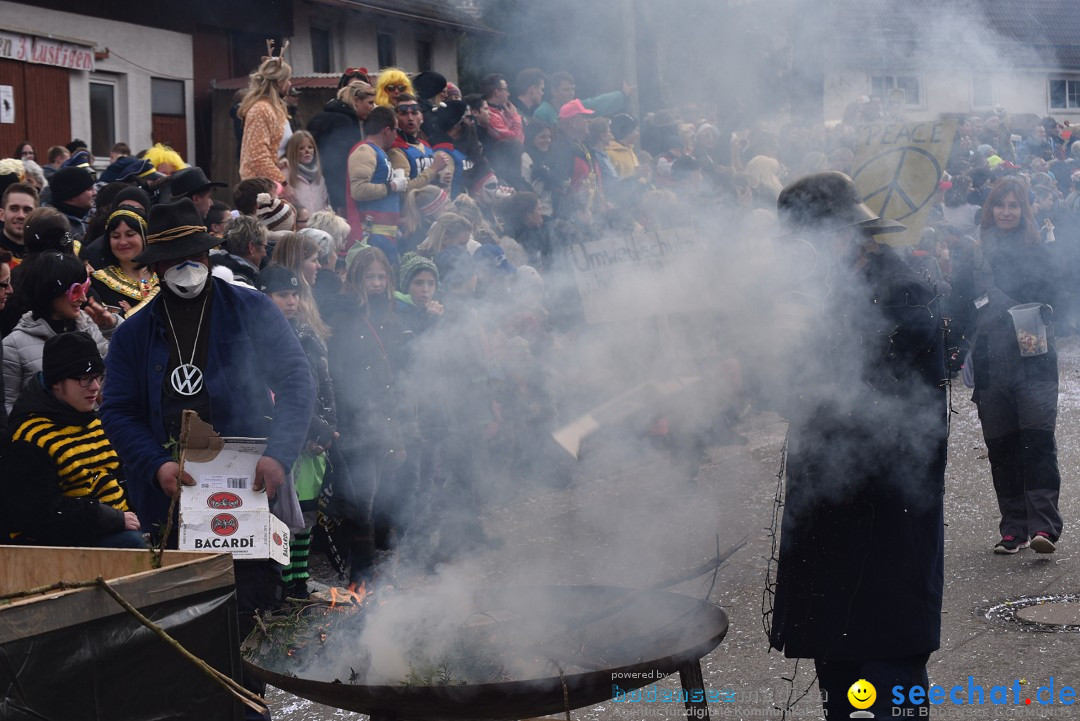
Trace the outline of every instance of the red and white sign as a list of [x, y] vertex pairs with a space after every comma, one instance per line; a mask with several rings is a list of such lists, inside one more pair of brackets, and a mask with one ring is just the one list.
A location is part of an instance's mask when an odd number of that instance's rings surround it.
[[0, 58], [67, 68], [73, 70], [94, 71], [94, 48], [35, 36], [0, 31]]

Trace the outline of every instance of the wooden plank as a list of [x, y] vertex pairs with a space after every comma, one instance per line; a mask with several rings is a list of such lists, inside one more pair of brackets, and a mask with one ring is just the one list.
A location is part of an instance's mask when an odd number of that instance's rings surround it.
[[[70, 581], [91, 580], [99, 575], [109, 579], [118, 578], [151, 570], [152, 552], [133, 549], [107, 549], [63, 547], [0, 546], [0, 567], [5, 571], [0, 577], [0, 595], [56, 583], [62, 580]], [[164, 555], [163, 567], [218, 555], [198, 552], [167, 551]]]
[[[129, 602], [137, 608], [143, 609], [162, 603], [211, 593], [230, 592], [234, 583], [233, 562], [229, 554], [167, 552], [163, 567], [109, 579], [111, 584]], [[24, 638], [68, 628], [126, 612], [102, 589], [90, 587], [64, 591], [56, 591], [13, 601], [8, 605], [0, 606], [0, 645], [19, 638]], [[63, 580], [84, 581], [111, 573], [126, 566], [131, 568], [143, 565], [135, 556], [151, 557], [149, 552], [131, 550], [58, 548], [54, 549], [34, 549], [26, 558], [42, 560], [47, 557], [42, 551], [53, 551], [52, 562], [63, 566], [71, 562], [59, 560], [64, 551], [71, 552], [72, 557], [80, 555], [88, 565], [82, 568], [53, 571], [47, 584]]]

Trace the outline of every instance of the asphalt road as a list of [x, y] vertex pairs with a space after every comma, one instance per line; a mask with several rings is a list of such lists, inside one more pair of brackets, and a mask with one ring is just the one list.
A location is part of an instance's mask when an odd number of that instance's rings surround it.
[[[712, 718], [784, 718], [796, 721], [822, 718], [811, 663], [791, 661], [770, 650], [762, 624], [762, 597], [771, 545], [769, 533], [786, 424], [774, 414], [749, 412], [737, 428], [749, 441], [746, 445], [712, 447], [695, 482], [656, 481], [663, 476], [663, 460], [647, 449], [606, 453], [600, 448], [581, 462], [570, 490], [526, 489], [512, 501], [486, 511], [484, 521], [487, 531], [505, 543], [458, 572], [476, 584], [547, 583], [642, 586], [706, 560], [715, 548], [717, 534], [725, 547], [747, 534], [750, 542], [724, 566], [709, 599], [725, 608], [731, 623], [726, 639], [701, 662], [706, 688], [724, 690], [729, 702], [709, 703]], [[1056, 554], [1039, 556], [1028, 549], [1013, 557], [992, 554], [998, 519], [986, 455], [970, 391], [958, 383], [950, 392], [954, 409], [946, 492], [946, 585], [941, 649], [930, 657], [930, 683], [967, 688], [969, 676], [987, 692], [985, 704], [933, 706], [933, 718], [1080, 718], [1080, 710], [1061, 704], [1022, 703], [1052, 682], [1059, 701], [1063, 686], [1080, 687], [1080, 639], [1075, 632], [1041, 632], [1007, 619], [1029, 599], [1080, 593], [1077, 544], [1071, 530], [1080, 510], [1076, 491], [1080, 454], [1080, 338], [1060, 340], [1061, 385], [1057, 436], [1063, 483], [1061, 505], [1066, 527]], [[685, 719], [682, 703], [606, 703], [570, 712], [575, 721]], [[269, 696], [276, 720], [365, 719], [362, 715], [323, 707], [274, 689]], [[1020, 688], [1020, 705], [991, 706], [989, 695], [994, 685]], [[701, 597], [709, 590], [708, 580], [682, 584], [676, 591]], [[677, 688], [676, 676], [660, 681], [660, 688]]]

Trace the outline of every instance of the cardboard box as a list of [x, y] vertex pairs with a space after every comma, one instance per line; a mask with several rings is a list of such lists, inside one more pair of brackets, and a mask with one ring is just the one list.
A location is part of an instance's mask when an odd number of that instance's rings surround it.
[[271, 513], [266, 492], [252, 490], [256, 465], [267, 445], [264, 439], [220, 437], [210, 426], [193, 415], [186, 439], [184, 470], [193, 477], [197, 485], [183, 487], [180, 499], [180, 528], [179, 549], [184, 550], [222, 551], [244, 559], [273, 559], [284, 566], [290, 562], [290, 533], [286, 525]]

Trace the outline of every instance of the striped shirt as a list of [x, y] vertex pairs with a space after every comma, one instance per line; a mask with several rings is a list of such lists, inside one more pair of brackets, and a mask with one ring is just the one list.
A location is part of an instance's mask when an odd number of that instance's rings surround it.
[[104, 432], [100, 420], [96, 418], [86, 426], [63, 426], [45, 417], [30, 417], [20, 425], [12, 437], [13, 442], [25, 442], [44, 450], [56, 464], [62, 494], [71, 497], [92, 499], [122, 511], [129, 511], [127, 495], [119, 476], [120, 460]]

